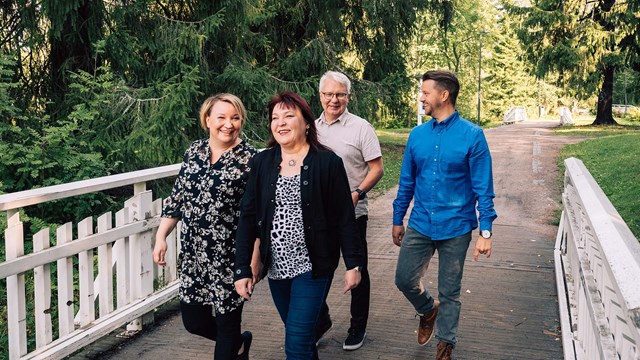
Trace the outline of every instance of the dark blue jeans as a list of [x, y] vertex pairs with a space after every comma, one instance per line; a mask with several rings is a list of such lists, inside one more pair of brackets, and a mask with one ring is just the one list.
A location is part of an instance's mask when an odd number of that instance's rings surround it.
[[471, 237], [471, 233], [445, 240], [434, 240], [417, 232], [412, 227], [407, 227], [401, 246], [396, 269], [395, 283], [398, 288], [411, 303], [419, 314], [423, 315], [434, 309], [434, 298], [429, 289], [425, 288], [421, 280], [425, 274], [431, 259], [435, 252], [438, 251], [438, 290], [439, 308], [436, 320], [436, 339], [455, 345], [461, 306], [460, 295], [464, 264]]
[[319, 276], [314, 279], [309, 271], [292, 279], [278, 280], [269, 279], [269, 285], [274, 303], [285, 326], [285, 351], [287, 360], [310, 360], [318, 358], [315, 342], [315, 328], [320, 314], [321, 308], [325, 301], [329, 291], [333, 275]]

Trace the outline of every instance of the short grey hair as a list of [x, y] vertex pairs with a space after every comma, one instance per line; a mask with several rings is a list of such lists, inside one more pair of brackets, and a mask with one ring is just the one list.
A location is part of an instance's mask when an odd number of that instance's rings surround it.
[[319, 84], [319, 91], [322, 92], [323, 85], [326, 79], [331, 79], [339, 83], [343, 84], [346, 88], [348, 94], [351, 94], [351, 82], [349, 78], [344, 74], [340, 72], [334, 71], [326, 71], [321, 78]]

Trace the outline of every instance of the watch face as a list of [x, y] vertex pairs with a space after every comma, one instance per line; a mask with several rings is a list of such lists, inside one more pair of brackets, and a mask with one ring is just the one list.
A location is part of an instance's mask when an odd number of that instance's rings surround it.
[[482, 237], [486, 238], [490, 238], [492, 234], [491, 233], [489, 230], [482, 230], [481, 235]]

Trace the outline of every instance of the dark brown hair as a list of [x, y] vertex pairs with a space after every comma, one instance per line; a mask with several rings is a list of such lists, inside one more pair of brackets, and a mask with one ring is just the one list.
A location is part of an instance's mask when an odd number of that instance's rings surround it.
[[431, 80], [435, 81], [437, 87], [443, 90], [447, 90], [449, 93], [449, 98], [452, 105], [455, 106], [460, 87], [459, 81], [454, 73], [450, 71], [446, 70], [432, 70], [424, 73], [422, 81]]
[[[328, 148], [319, 142], [315, 122], [315, 118], [309, 105], [301, 96], [294, 92], [287, 90], [273, 96], [268, 104], [268, 121], [271, 122], [273, 111], [277, 104], [282, 104], [283, 108], [292, 109], [297, 108], [299, 109], [308, 128], [306, 139], [310, 146], [316, 149], [327, 150]], [[277, 146], [278, 144], [271, 131], [267, 146], [269, 148]]]

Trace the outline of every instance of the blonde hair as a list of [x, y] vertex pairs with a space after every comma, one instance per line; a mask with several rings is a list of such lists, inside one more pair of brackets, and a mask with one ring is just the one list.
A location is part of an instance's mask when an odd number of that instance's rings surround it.
[[200, 124], [202, 128], [206, 131], [208, 128], [206, 123], [206, 119], [211, 109], [218, 101], [222, 101], [231, 104], [236, 110], [240, 116], [241, 120], [241, 130], [245, 123], [247, 117], [247, 113], [245, 108], [241, 100], [236, 96], [232, 94], [226, 93], [220, 93], [206, 99], [201, 106], [200, 111]]

